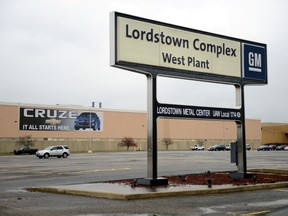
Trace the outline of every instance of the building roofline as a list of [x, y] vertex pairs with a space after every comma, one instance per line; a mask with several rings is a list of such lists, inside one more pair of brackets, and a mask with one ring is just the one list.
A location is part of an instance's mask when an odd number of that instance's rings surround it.
[[10, 106], [29, 107], [41, 107], [45, 108], [62, 109], [69, 109], [88, 110], [102, 111], [111, 112], [121, 112], [140, 113], [147, 113], [146, 111], [136, 110], [127, 110], [104, 108], [88, 107], [82, 106], [84, 105], [66, 104], [57, 104], [53, 105], [45, 104], [37, 104], [25, 103], [7, 102], [0, 102], [0, 105], [6, 106]]

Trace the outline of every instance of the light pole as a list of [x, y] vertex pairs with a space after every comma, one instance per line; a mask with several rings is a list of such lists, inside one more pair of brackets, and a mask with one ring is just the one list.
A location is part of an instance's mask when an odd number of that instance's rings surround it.
[[[91, 145], [92, 147], [91, 141], [92, 143], [92, 137], [90, 136], [89, 144], [89, 148], [88, 153], [93, 153], [92, 149]], [[89, 114], [89, 131], [91, 131], [91, 111]]]
[[[101, 107], [102, 109], [102, 102], [100, 102], [92, 101], [92, 105], [89, 115], [89, 131], [93, 131], [93, 129], [91, 127], [91, 121], [92, 109], [95, 108], [95, 103], [98, 103], [100, 109]], [[90, 136], [89, 144], [89, 148], [88, 153], [93, 153], [92, 148], [92, 137]]]
[[98, 108], [102, 108], [102, 102], [93, 101], [92, 104], [92, 108], [95, 108], [95, 103], [98, 103]]

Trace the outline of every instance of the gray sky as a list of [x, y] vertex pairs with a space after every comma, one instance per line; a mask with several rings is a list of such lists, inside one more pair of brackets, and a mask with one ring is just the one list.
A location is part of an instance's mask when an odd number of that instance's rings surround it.
[[[284, 0], [216, 0], [176, 0], [109, 0], [105, 1], [83, 0], [0, 0], [0, 71], [1, 75], [0, 96], [0, 102], [8, 102], [42, 104], [67, 104], [91, 106], [92, 101], [102, 102], [103, 108], [138, 110], [146, 111], [146, 79], [144, 75], [109, 67], [109, 12], [115, 11], [195, 29], [267, 44], [268, 60], [268, 85], [245, 87], [246, 118], [260, 119], [264, 122], [288, 122], [288, 70], [286, 65], [288, 30], [287, 26], [288, 14], [288, 1]], [[233, 107], [235, 103], [235, 94], [233, 86], [163, 78], [159, 80], [158, 97], [160, 102], [208, 106]]]

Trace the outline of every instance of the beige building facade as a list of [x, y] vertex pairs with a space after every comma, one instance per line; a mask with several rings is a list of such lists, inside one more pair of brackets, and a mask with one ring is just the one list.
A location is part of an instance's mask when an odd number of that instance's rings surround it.
[[[137, 142], [138, 146], [130, 150], [146, 150], [147, 126], [147, 113], [145, 112], [114, 110], [99, 108], [90, 108], [79, 106], [72, 106], [27, 104], [0, 103], [0, 153], [8, 153], [13, 151], [18, 145], [19, 137], [31, 136], [34, 142], [34, 146], [40, 149], [51, 145], [60, 144], [64, 144], [69, 146], [72, 152], [103, 151], [126, 151], [125, 147], [119, 147], [118, 143], [125, 137], [131, 137]], [[167, 148], [162, 139], [169, 138], [173, 143], [167, 147], [170, 150], [189, 150], [191, 146], [200, 143], [204, 145], [206, 149], [211, 145], [220, 144], [228, 144], [236, 139], [236, 123], [233, 121], [217, 121], [182, 119], [159, 119], [157, 120], [158, 132], [158, 150], [164, 150]], [[261, 144], [262, 135], [261, 130], [261, 121], [254, 119], [246, 119], [246, 142], [250, 144], [254, 149]], [[93, 126], [92, 120], [93, 116], [89, 119], [90, 124], [88, 128], [79, 128], [81, 122], [85, 118], [78, 117], [86, 113], [96, 113], [98, 120], [98, 126]]]
[[262, 143], [265, 144], [274, 144], [279, 145], [284, 144], [288, 145], [288, 124], [280, 123], [263, 123], [262, 126]]

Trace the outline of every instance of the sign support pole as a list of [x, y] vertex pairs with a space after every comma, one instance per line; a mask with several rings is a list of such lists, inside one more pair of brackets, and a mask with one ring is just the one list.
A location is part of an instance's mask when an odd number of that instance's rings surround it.
[[237, 153], [237, 162], [238, 172], [231, 172], [229, 175], [233, 178], [239, 179], [242, 178], [250, 178], [254, 176], [256, 174], [248, 173], [247, 172], [247, 165], [246, 146], [246, 142], [245, 113], [244, 91], [244, 86], [242, 83], [239, 85], [235, 85], [236, 91], [236, 106], [240, 107], [241, 113], [241, 117], [240, 121], [236, 121], [237, 127], [237, 147], [236, 145]]
[[151, 75], [147, 75], [147, 106], [148, 104], [147, 111], [147, 124], [148, 122], [147, 131], [147, 147], [148, 167], [147, 174], [148, 178], [153, 179], [157, 179], [157, 164], [158, 166], [157, 159], [157, 119], [156, 115], [157, 103], [156, 99], [157, 93], [157, 80], [156, 76]]
[[153, 74], [148, 74], [147, 77], [147, 105], [148, 103], [147, 112], [147, 161], [148, 165], [147, 174], [147, 178], [137, 179], [137, 183], [143, 185], [155, 186], [160, 185], [168, 185], [168, 179], [160, 177], [158, 177], [157, 170], [158, 163], [157, 152], [157, 96], [157, 76]]
[[237, 122], [237, 150], [238, 165], [238, 172], [242, 173], [246, 173], [247, 172], [246, 153], [246, 139], [245, 120], [245, 112], [244, 93], [244, 85], [241, 84], [236, 86], [236, 106], [240, 106], [241, 112], [241, 121], [239, 122]]

